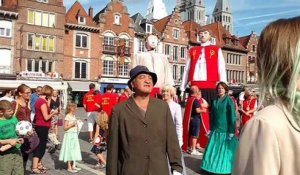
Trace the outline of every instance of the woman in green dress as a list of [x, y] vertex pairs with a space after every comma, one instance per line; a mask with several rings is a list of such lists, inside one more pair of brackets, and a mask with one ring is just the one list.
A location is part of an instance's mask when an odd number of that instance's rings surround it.
[[218, 98], [213, 101], [211, 111], [210, 126], [211, 130], [209, 133], [210, 138], [203, 157], [201, 168], [209, 173], [220, 174], [231, 174], [232, 170], [235, 154], [238, 143], [238, 141], [235, 135], [236, 125], [236, 116], [234, 104], [231, 98], [227, 94], [228, 90], [228, 86], [223, 82], [219, 82], [217, 85]]

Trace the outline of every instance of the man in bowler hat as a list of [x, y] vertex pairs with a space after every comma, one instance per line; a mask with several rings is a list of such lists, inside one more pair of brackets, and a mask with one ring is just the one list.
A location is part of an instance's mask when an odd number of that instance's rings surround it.
[[173, 175], [181, 175], [182, 170], [181, 157], [181, 153], [179, 145], [173, 120], [167, 103], [159, 99], [150, 97], [153, 87], [157, 81], [157, 77], [155, 73], [149, 71], [147, 67], [143, 66], [135, 66], [130, 72], [130, 79], [128, 83], [129, 88], [134, 91], [134, 94], [126, 101], [114, 107], [109, 128], [108, 148], [107, 157], [107, 164], [106, 175], [147, 175], [151, 174], [164, 175], [170, 175], [169, 164]]

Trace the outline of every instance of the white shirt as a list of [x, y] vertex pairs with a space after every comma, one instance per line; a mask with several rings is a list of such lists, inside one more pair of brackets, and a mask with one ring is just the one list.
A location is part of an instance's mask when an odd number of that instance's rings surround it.
[[[207, 64], [206, 66], [205, 51], [203, 47], [201, 53], [200, 57], [197, 62], [195, 67], [195, 71], [193, 76], [193, 80], [196, 81], [206, 81], [207, 79], [207, 68], [206, 70]], [[227, 82], [226, 73], [225, 61], [221, 49], [219, 49], [218, 52], [218, 66], [219, 70], [218, 71], [220, 79], [220, 81]], [[181, 91], [184, 91], [187, 86], [188, 82], [188, 76], [190, 69], [190, 59], [188, 59], [186, 63], [186, 64], [182, 80], [181, 89]], [[206, 46], [211, 45], [210, 41], [205, 43], [201, 44], [201, 46]]]
[[173, 80], [171, 68], [167, 57], [166, 55], [158, 53], [155, 53], [155, 51], [147, 51], [149, 52], [140, 53], [136, 55], [136, 59], [133, 64], [133, 67], [140, 65], [146, 66], [149, 70], [150, 71], [156, 73], [157, 77], [157, 82], [155, 86], [161, 88], [166, 85], [174, 85], [174, 80]]
[[183, 119], [182, 115], [181, 106], [177, 103], [172, 100], [172, 101], [168, 103], [173, 119], [176, 129], [176, 131], [180, 147], [183, 145]]
[[15, 100], [13, 98], [5, 96], [4, 96], [0, 98], [0, 101], [5, 100], [10, 101], [8, 102], [13, 102]]

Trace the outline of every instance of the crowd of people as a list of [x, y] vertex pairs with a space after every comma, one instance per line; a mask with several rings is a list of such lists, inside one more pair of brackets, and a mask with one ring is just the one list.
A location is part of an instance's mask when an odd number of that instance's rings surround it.
[[[209, 41], [211, 32], [207, 30], [201, 30], [202, 45], [190, 50], [191, 59], [184, 74], [185, 79], [182, 87], [190, 86], [189, 96], [183, 113], [182, 108], [177, 102], [176, 91], [172, 84], [161, 85], [157, 74], [144, 65], [138, 65], [131, 69], [128, 86], [120, 96], [114, 92], [114, 85], [108, 85], [104, 94], [100, 93], [92, 82], [89, 86], [89, 90], [83, 98], [83, 105], [86, 112], [89, 136], [89, 141], [92, 145], [91, 150], [99, 160], [95, 168], [106, 168], [106, 175], [146, 175], [150, 174], [169, 175], [186, 175], [186, 164], [182, 153], [187, 153], [193, 156], [203, 156], [199, 169], [204, 174], [265, 175], [296, 175], [300, 173], [298, 154], [300, 146], [299, 136], [300, 128], [299, 106], [300, 40], [300, 17], [288, 19], [282, 19], [271, 23], [263, 31], [259, 41], [258, 50], [258, 73], [261, 91], [259, 98], [254, 89], [246, 88], [236, 99], [226, 82], [221, 81], [227, 77], [218, 75], [224, 71], [223, 58], [220, 48], [210, 45]], [[62, 111], [58, 92], [48, 85], [36, 88], [36, 92], [32, 94], [31, 88], [22, 83], [16, 90], [14, 99], [10, 90], [5, 91], [5, 96], [0, 99], [0, 174], [23, 174], [30, 154], [32, 154], [32, 164], [31, 169], [33, 174], [45, 174], [48, 169], [42, 162], [48, 140], [52, 141], [59, 151], [59, 160], [65, 162], [68, 172], [75, 173], [82, 170], [76, 166], [76, 161], [82, 160], [80, 145], [78, 135], [82, 126], [83, 122], [75, 117], [78, 100], [68, 103], [63, 122], [59, 119]], [[34, 128], [21, 138], [15, 126], [22, 120], [32, 124]], [[65, 133], [61, 144], [57, 137], [59, 125], [63, 126]], [[209, 70], [210, 64], [222, 70]], [[103, 154], [107, 150], [107, 157]]]

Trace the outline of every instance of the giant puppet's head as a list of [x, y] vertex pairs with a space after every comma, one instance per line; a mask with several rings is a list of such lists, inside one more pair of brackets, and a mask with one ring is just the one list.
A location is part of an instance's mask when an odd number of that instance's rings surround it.
[[145, 43], [147, 50], [152, 50], [156, 49], [156, 48], [158, 44], [159, 40], [158, 36], [154, 34], [149, 34], [151, 35], [146, 36], [145, 41]]
[[201, 28], [203, 29], [200, 29], [199, 34], [199, 38], [200, 36], [201, 43], [205, 43], [209, 41], [210, 41], [211, 37], [212, 37], [212, 33], [210, 29], [205, 28]]

